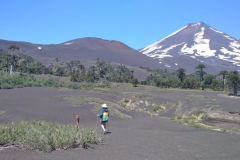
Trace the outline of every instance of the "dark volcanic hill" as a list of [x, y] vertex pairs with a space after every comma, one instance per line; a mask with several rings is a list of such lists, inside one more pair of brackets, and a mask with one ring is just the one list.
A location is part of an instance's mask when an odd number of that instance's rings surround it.
[[202, 22], [198, 23], [191, 23], [178, 30], [172, 34], [140, 50], [140, 52], [154, 59], [158, 59], [160, 63], [166, 65], [164, 66], [170, 69], [176, 69], [182, 67], [186, 68], [188, 70], [194, 69], [200, 62], [206, 65], [210, 72], [216, 72], [223, 69], [230, 70], [240, 70], [240, 40], [230, 36], [227, 34], [217, 30]]
[[16, 45], [20, 47], [20, 52], [27, 55], [31, 56], [35, 58], [39, 61], [45, 64], [52, 62], [52, 59], [58, 58], [64, 61], [76, 60], [80, 60], [81, 62], [88, 61], [94, 61], [98, 58], [109, 62], [114, 62], [131, 66], [138, 66], [136, 67], [142, 66], [156, 68], [160, 68], [158, 60], [155, 60], [133, 49], [121, 42], [112, 40], [105, 40], [98, 38], [81, 38], [77, 39], [58, 44], [51, 44], [47, 45], [39, 44], [34, 44], [26, 42], [20, 42], [12, 41], [0, 40], [0, 48], [6, 51], [8, 50], [8, 46], [12, 45]]

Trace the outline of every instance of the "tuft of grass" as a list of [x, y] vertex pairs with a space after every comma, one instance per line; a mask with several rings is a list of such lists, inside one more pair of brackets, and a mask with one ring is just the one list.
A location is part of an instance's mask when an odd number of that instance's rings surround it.
[[182, 120], [182, 116], [181, 115], [177, 115], [173, 117], [172, 116], [171, 120], [178, 122]]
[[91, 129], [85, 129], [83, 128], [77, 129], [75, 125], [62, 125], [51, 122], [39, 121], [21, 121], [21, 122], [4, 125], [0, 125], [0, 146], [16, 145], [20, 145], [26, 149], [35, 150], [39, 150], [45, 152], [50, 152], [57, 149], [66, 149], [80, 147], [86, 148], [93, 147], [93, 144], [97, 144], [104, 141], [103, 136], [99, 134], [95, 131]]
[[153, 110], [154, 112], [158, 112], [166, 110], [167, 107], [163, 105], [158, 105], [154, 106]]
[[150, 106], [149, 102], [147, 101], [145, 101], [145, 104], [147, 107]]
[[238, 110], [233, 110], [228, 112], [231, 114], [240, 114], [240, 111]]
[[194, 128], [204, 128], [204, 126], [199, 123], [196, 123], [192, 125]]
[[206, 114], [204, 111], [196, 111], [196, 112], [192, 114], [187, 117], [183, 117], [180, 115], [178, 115], [172, 118], [172, 120], [177, 122], [180, 123], [192, 126], [196, 128], [201, 128], [203, 127], [200, 123], [204, 118]]

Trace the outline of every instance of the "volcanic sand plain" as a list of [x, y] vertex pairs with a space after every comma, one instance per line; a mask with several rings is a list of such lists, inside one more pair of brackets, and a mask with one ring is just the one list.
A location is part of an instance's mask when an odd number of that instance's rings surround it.
[[[35, 87], [29, 88], [22, 88], [7, 90], [0, 90], [0, 124], [4, 124], [21, 121], [34, 120], [41, 120], [55, 122], [61, 124], [76, 124], [76, 115], [83, 116], [80, 120], [80, 125], [86, 128], [92, 128], [101, 133], [102, 129], [100, 128], [96, 114], [102, 102], [106, 102], [110, 108], [112, 106], [124, 116], [121, 119], [117, 111], [110, 112], [109, 127], [109, 133], [105, 135], [105, 141], [97, 145], [93, 148], [85, 149], [80, 148], [64, 150], [57, 150], [50, 153], [46, 153], [39, 151], [32, 151], [12, 146], [6, 147], [0, 147], [0, 160], [73, 160], [77, 159], [86, 160], [97, 160], [101, 159], [116, 160], [140, 160], [144, 159], [153, 160], [167, 160], [171, 159], [180, 160], [189, 160], [198, 159], [211, 160], [215, 159], [222, 160], [238, 160], [240, 156], [239, 148], [240, 148], [239, 124], [238, 119], [240, 114], [230, 114], [229, 111], [236, 111], [240, 110], [240, 99], [227, 97], [225, 93], [221, 92], [199, 91], [169, 90], [143, 86], [133, 87], [129, 84], [112, 84], [110, 89], [73, 90], [65, 89]], [[174, 116], [179, 115], [183, 118], [200, 111], [204, 111], [206, 116], [202, 123], [203, 124], [212, 126], [212, 128], [197, 127], [181, 124], [171, 120]]]

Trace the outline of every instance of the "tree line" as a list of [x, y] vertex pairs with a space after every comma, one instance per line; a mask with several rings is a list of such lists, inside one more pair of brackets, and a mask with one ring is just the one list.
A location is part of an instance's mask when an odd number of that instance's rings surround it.
[[31, 57], [23, 54], [19, 53], [19, 47], [15, 45], [11, 45], [8, 49], [13, 53], [9, 55], [8, 51], [0, 50], [0, 71], [9, 72], [11, 74], [18, 73], [23, 74], [23, 73], [39, 75], [44, 74], [48, 74], [57, 76], [62, 77], [70, 77], [71, 82], [97, 82], [105, 80], [112, 82], [118, 82], [122, 83], [123, 82], [128, 83], [132, 81], [134, 77], [133, 71], [129, 69], [124, 65], [119, 65], [115, 67], [109, 62], [104, 61], [97, 58], [96, 62], [89, 67], [85, 67], [79, 60], [75, 60], [68, 62], [64, 62], [57, 58], [54, 59], [48, 66], [44, 65]]
[[70, 77], [71, 82], [89, 82], [93, 83], [103, 81], [115, 82], [122, 83], [132, 83], [136, 88], [139, 83], [142, 85], [149, 85], [164, 88], [172, 88], [195, 89], [202, 89], [209, 88], [217, 91], [226, 90], [226, 89], [231, 90], [233, 95], [237, 95], [238, 91], [240, 88], [240, 76], [238, 71], [231, 71], [229, 72], [225, 70], [221, 71], [217, 74], [213, 75], [206, 72], [207, 68], [204, 64], [200, 64], [195, 67], [196, 72], [188, 74], [185, 68], [180, 68], [175, 71], [171, 72], [167, 71], [167, 69], [163, 70], [159, 69], [152, 69], [148, 67], [139, 66], [140, 68], [147, 71], [150, 75], [144, 80], [139, 82], [138, 79], [134, 78], [134, 71], [130, 69], [124, 65], [119, 65], [114, 67], [111, 63], [97, 58], [95, 62], [89, 67], [84, 66], [79, 60], [75, 60], [68, 62], [64, 62], [57, 58], [54, 59], [50, 65], [46, 66], [29, 56], [19, 53], [19, 47], [15, 45], [11, 45], [8, 49], [13, 54], [10, 54], [6, 51], [0, 49], [0, 71], [9, 72], [11, 74], [17, 72], [21, 74], [25, 73], [30, 74], [48, 74], [57, 76], [62, 77]]
[[147, 68], [141, 66], [140, 68], [146, 70], [150, 74], [146, 79], [146, 80], [141, 82], [141, 84], [148, 85], [152, 85], [157, 87], [168, 88], [175, 88], [196, 89], [200, 89], [204, 90], [205, 88], [209, 88], [216, 91], [224, 91], [227, 89], [232, 91], [232, 94], [236, 96], [240, 87], [240, 75], [238, 71], [229, 71], [223, 70], [216, 74], [208, 74], [206, 71], [207, 67], [203, 64], [200, 64], [195, 67], [196, 72], [195, 72], [191, 74], [185, 74], [187, 73], [186, 69], [182, 68], [180, 68], [173, 72], [168, 72], [166, 69], [163, 71], [159, 69], [151, 69], [147, 67]]

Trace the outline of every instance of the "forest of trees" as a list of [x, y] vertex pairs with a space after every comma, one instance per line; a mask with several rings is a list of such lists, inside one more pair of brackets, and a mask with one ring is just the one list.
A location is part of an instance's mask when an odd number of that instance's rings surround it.
[[173, 72], [169, 72], [166, 70], [163, 71], [158, 69], [152, 69], [141, 67], [141, 69], [145, 69], [146, 71], [150, 73], [150, 74], [146, 79], [146, 80], [140, 83], [146, 85], [144, 84], [165, 88], [174, 88], [195, 89], [200, 89], [205, 90], [203, 89], [208, 88], [217, 91], [223, 91], [227, 89], [231, 91], [233, 95], [237, 95], [238, 92], [240, 88], [240, 75], [238, 71], [231, 71], [229, 72], [225, 70], [221, 71], [218, 73], [214, 75], [215, 74], [209, 74], [206, 72], [207, 68], [204, 64], [200, 64], [195, 67], [196, 72], [191, 74], [186, 75], [186, 71], [184, 68], [180, 68]]
[[138, 82], [140, 81], [134, 77], [134, 72], [124, 65], [119, 65], [115, 67], [109, 62], [107, 62], [98, 58], [95, 63], [91, 66], [87, 68], [83, 65], [80, 61], [76, 60], [68, 62], [64, 62], [57, 58], [54, 59], [50, 65], [46, 66], [29, 56], [19, 53], [19, 47], [15, 45], [11, 45], [8, 49], [11, 54], [4, 50], [0, 50], [0, 71], [5, 73], [9, 73], [11, 75], [17, 73], [21, 75], [23, 74], [38, 75], [46, 74], [61, 77], [70, 77], [71, 82], [89, 82], [94, 83], [103, 81], [123, 83], [132, 83], [136, 88], [139, 83], [142, 85], [149, 85], [164, 88], [172, 88], [195, 89], [199, 89], [203, 90], [207, 88], [217, 91], [228, 90], [234, 95], [238, 95], [237, 94], [240, 88], [240, 75], [238, 71], [228, 71], [224, 70], [215, 75], [207, 73], [207, 69], [204, 64], [200, 64], [195, 67], [196, 72], [190, 74], [186, 74], [187, 72], [185, 68], [180, 68], [173, 72], [170, 72], [165, 69], [164, 70], [156, 69], [152, 69], [148, 67], [144, 67], [140, 66], [140, 68], [148, 72], [149, 76], [143, 81]]

